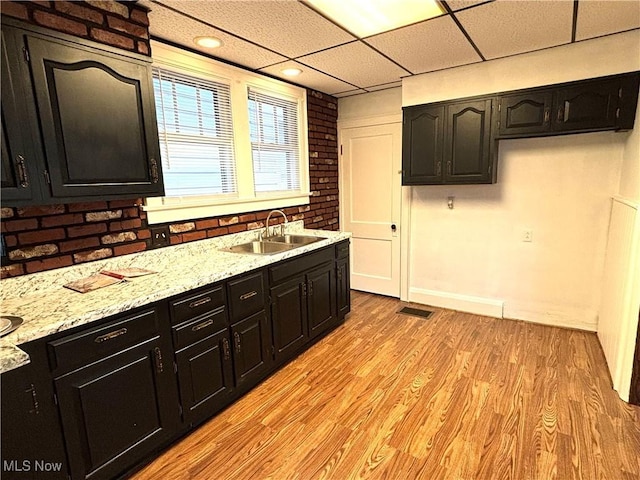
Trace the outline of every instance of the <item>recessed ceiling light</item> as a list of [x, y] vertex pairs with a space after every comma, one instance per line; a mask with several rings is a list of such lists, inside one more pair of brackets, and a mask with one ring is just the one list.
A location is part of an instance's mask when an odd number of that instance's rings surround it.
[[281, 73], [287, 76], [297, 76], [301, 74], [302, 72], [302, 70], [298, 68], [286, 68], [282, 70], [281, 69]]
[[307, 0], [309, 4], [327, 16], [358, 37], [362, 38], [439, 16], [446, 12], [436, 0], [370, 0], [348, 1], [324, 0]]
[[223, 42], [218, 38], [210, 36], [199, 36], [194, 38], [194, 43], [199, 46], [206, 48], [217, 48], [223, 45]]

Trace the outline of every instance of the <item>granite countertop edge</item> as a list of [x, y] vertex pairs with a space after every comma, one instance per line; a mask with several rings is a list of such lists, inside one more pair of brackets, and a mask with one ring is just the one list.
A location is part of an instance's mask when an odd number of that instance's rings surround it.
[[[148, 251], [4, 280], [0, 281], [0, 293], [3, 314], [21, 316], [24, 320], [23, 325], [13, 332], [0, 339], [0, 374], [30, 363], [29, 356], [19, 345], [139, 307], [159, 301], [220, 281], [328, 246], [350, 238], [351, 233], [321, 230], [305, 230], [301, 221], [286, 224], [286, 232], [324, 238], [314, 243], [276, 254], [264, 255], [234, 253], [224, 250], [230, 246], [254, 240], [257, 235], [255, 230]], [[83, 294], [63, 287], [66, 283], [92, 274], [104, 269], [116, 269], [136, 266], [153, 270], [158, 273], [137, 278]]]

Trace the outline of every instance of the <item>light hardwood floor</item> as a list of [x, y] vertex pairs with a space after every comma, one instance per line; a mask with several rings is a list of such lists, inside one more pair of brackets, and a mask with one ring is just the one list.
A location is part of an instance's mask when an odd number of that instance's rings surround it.
[[424, 319], [395, 313], [404, 305], [395, 299], [353, 292], [352, 311], [344, 325], [169, 450], [133, 477], [137, 480], [210, 479], [370, 479], [541, 479], [640, 479], [640, 409], [623, 403], [611, 387], [605, 361], [595, 334], [436, 309], [432, 318]]

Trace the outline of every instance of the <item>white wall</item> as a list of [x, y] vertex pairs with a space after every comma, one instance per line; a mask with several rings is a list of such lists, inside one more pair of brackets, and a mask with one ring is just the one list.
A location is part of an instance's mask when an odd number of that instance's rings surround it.
[[[612, 197], [624, 186], [632, 190], [637, 180], [621, 180], [621, 171], [640, 173], [632, 152], [636, 131], [633, 135], [613, 132], [503, 141], [499, 145], [498, 184], [484, 186], [412, 187], [409, 296], [411, 300], [481, 313], [557, 325], [596, 330], [603, 286], [603, 275]], [[418, 104], [607, 75], [640, 69], [640, 56], [629, 53], [640, 51], [640, 32], [635, 31], [531, 53], [403, 79], [403, 105]], [[521, 242], [524, 230], [533, 230], [533, 243]], [[447, 210], [446, 203], [448, 195], [456, 196], [455, 210]]]
[[349, 120], [366, 121], [367, 118], [389, 115], [401, 115], [402, 99], [402, 89], [399, 87], [365, 94], [341, 98], [338, 101], [338, 122], [344, 123]]

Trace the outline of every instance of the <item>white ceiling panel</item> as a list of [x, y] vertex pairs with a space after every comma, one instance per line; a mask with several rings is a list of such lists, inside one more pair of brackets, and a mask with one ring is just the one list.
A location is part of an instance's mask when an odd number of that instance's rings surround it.
[[[148, 2], [139, 2], [152, 9], [149, 13], [150, 31], [153, 37], [170, 41], [218, 58], [254, 69], [285, 60], [287, 58], [210, 27], [190, 18], [180, 17], [178, 22], [176, 13], [159, 5]], [[209, 49], [198, 46], [193, 41], [195, 36], [214, 35], [223, 41], [223, 46], [215, 49]]]
[[161, 0], [162, 3], [254, 42], [291, 58], [295, 57], [354, 40], [354, 37], [301, 3], [291, 0], [269, 1], [191, 1]]
[[493, 0], [448, 0], [447, 3], [453, 11], [457, 11], [463, 9]]
[[564, 44], [571, 42], [573, 10], [573, 1], [520, 1], [498, 0], [496, 1], [458, 12], [455, 15], [483, 54], [487, 59], [497, 58]]
[[[481, 61], [480, 57], [450, 16], [447, 15], [382, 34], [367, 38], [366, 42], [371, 44], [377, 49], [415, 74], [427, 72]], [[439, 48], [427, 48], [436, 44]]]
[[300, 63], [311, 66], [359, 87], [364, 87], [397, 81], [403, 76], [409, 73], [361, 42], [353, 42], [297, 59]]
[[637, 28], [640, 28], [640, 1], [636, 0], [628, 1], [622, 1], [580, 1], [578, 7], [578, 13], [576, 33], [576, 40], [581, 40]]
[[367, 87], [367, 91], [371, 92], [376, 91], [382, 90], [399, 87], [402, 85], [402, 81], [397, 81], [399, 82], [394, 82], [375, 86]]
[[[342, 92], [353, 89], [354, 86], [336, 79], [328, 75], [291, 60], [274, 65], [259, 70], [284, 80], [301, 84], [307, 87], [324, 93], [331, 94]], [[282, 74], [280, 71], [287, 68], [298, 68], [303, 71], [300, 75], [293, 77]]]
[[362, 89], [354, 89], [356, 90], [352, 90], [344, 92], [337, 93], [332, 96], [339, 98], [360, 94], [367, 93], [367, 91]]

